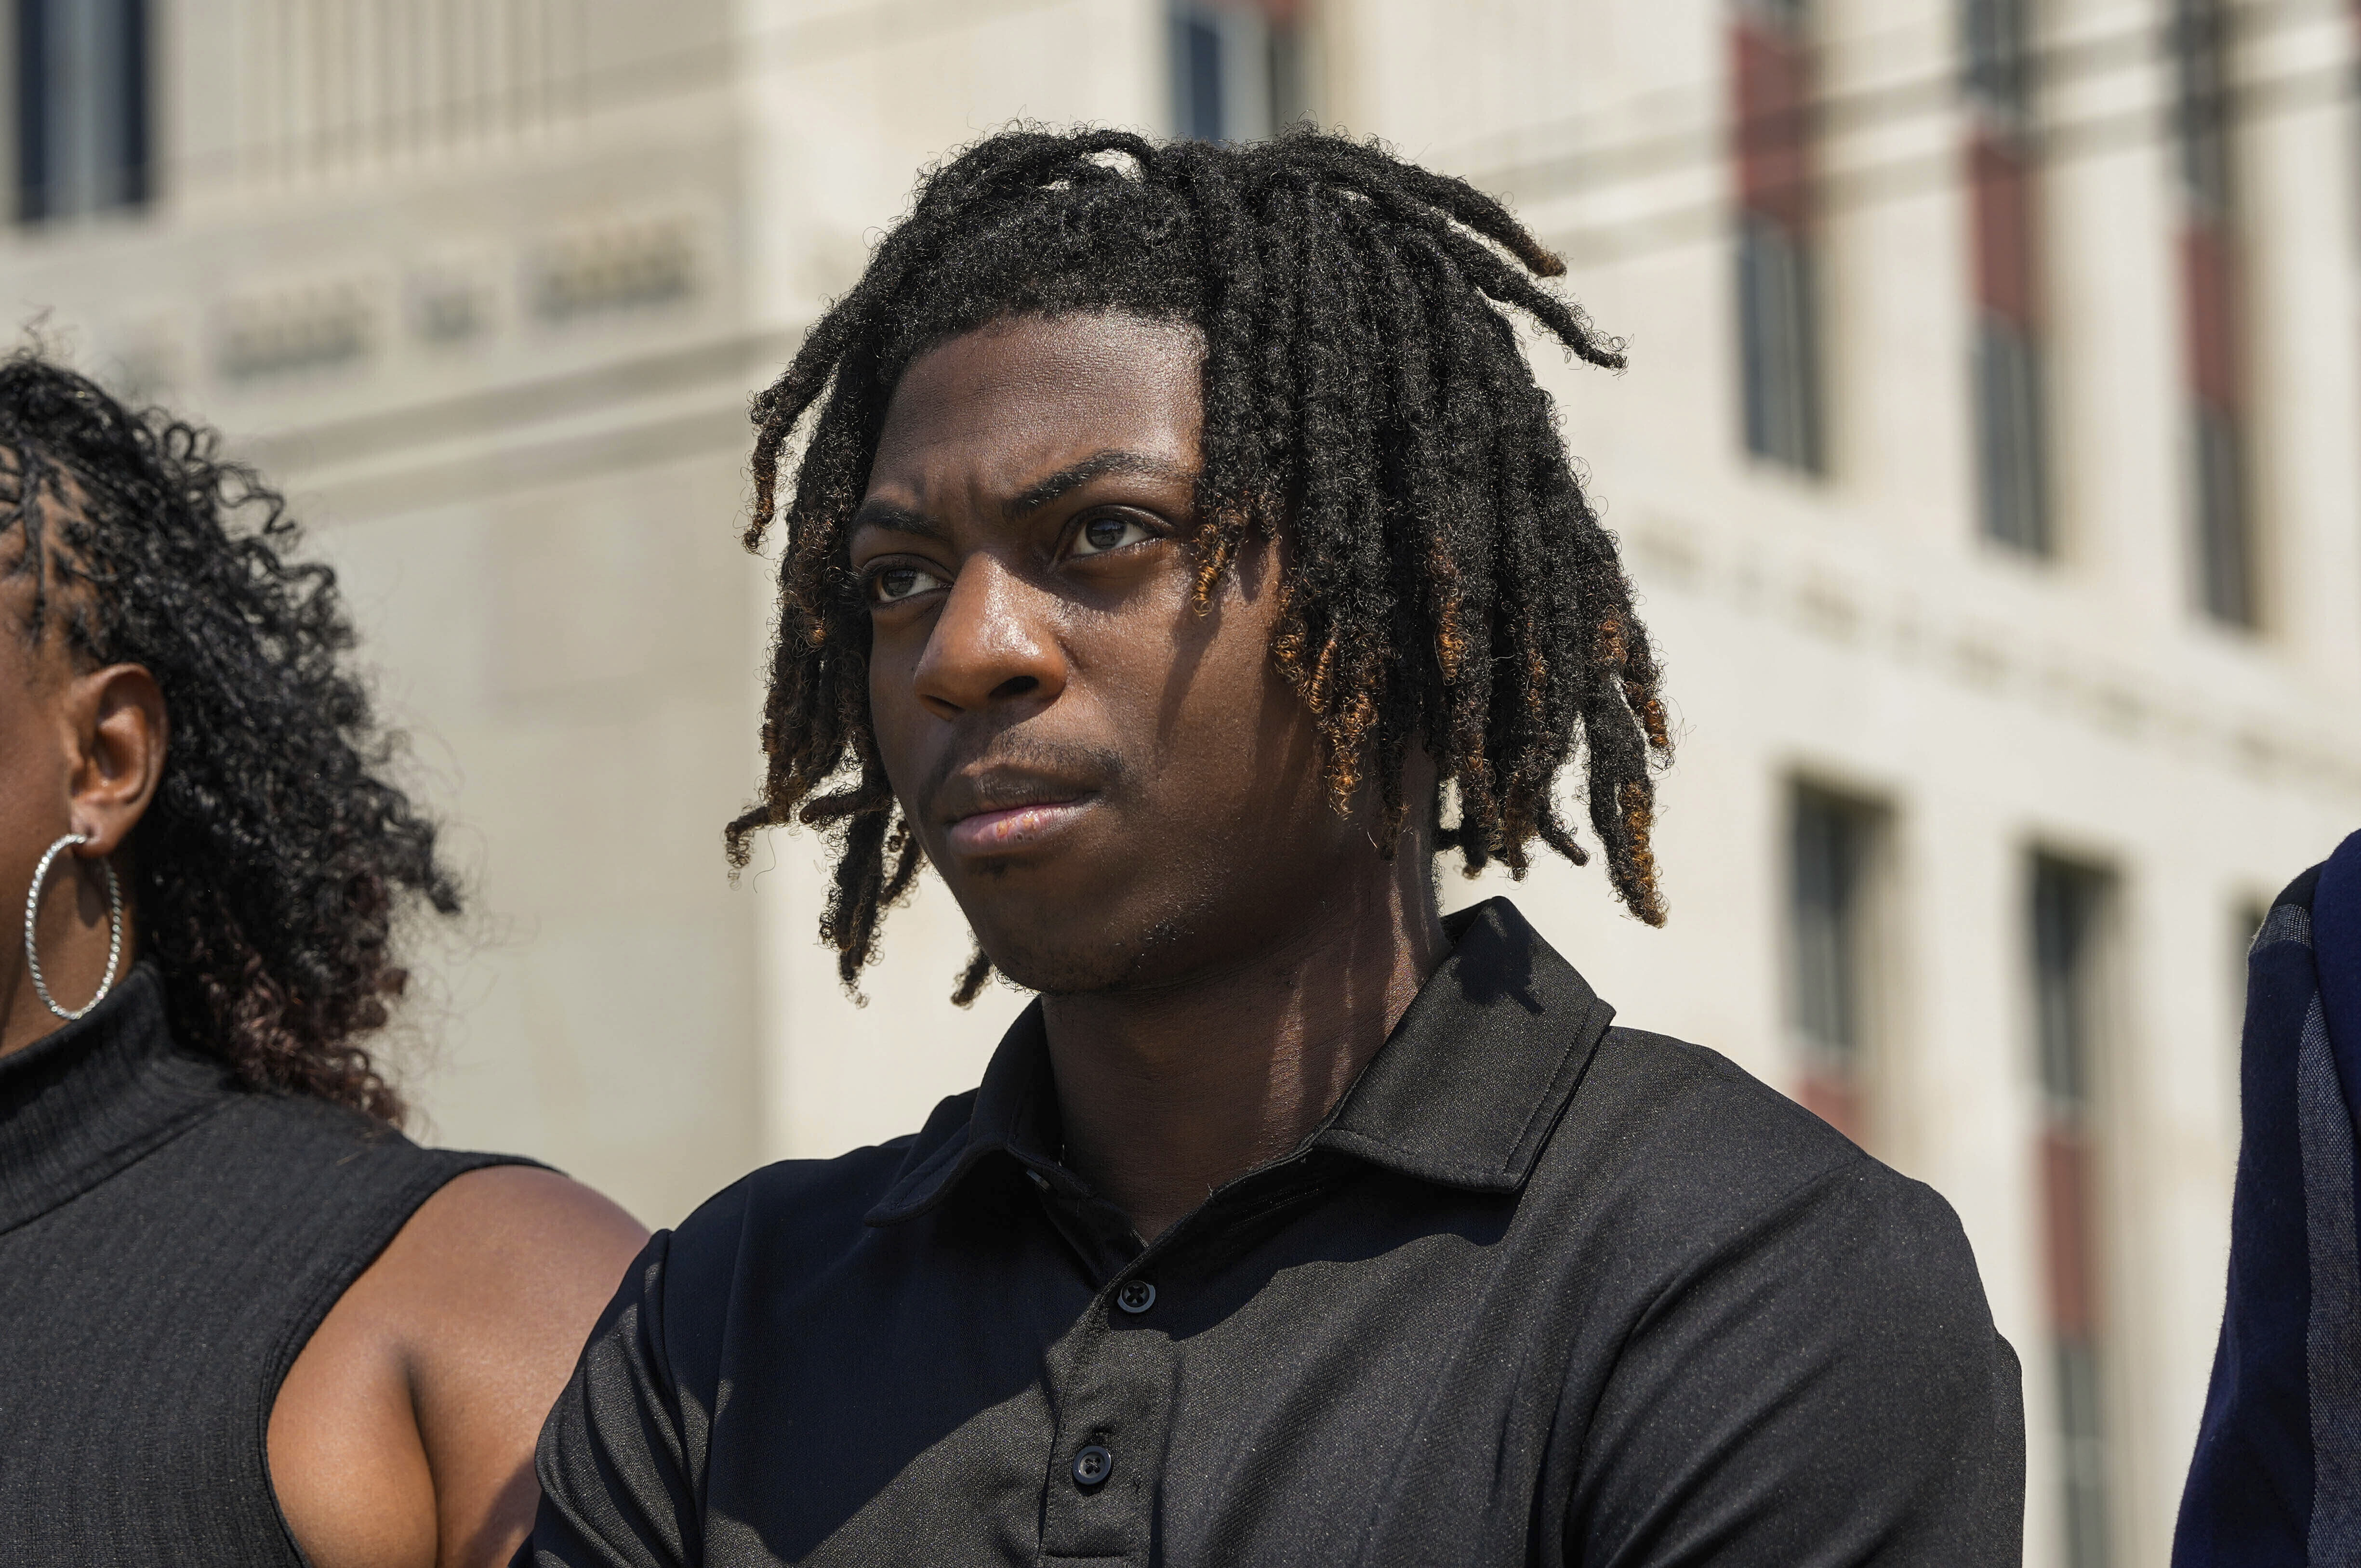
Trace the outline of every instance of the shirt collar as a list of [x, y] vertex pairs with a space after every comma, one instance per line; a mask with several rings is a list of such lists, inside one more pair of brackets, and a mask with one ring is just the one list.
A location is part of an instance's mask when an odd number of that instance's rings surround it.
[[1508, 899], [1496, 897], [1445, 920], [1455, 948], [1418, 993], [1388, 1040], [1312, 1140], [1404, 1174], [1478, 1191], [1509, 1192], [1521, 1188], [1614, 1015], [1571, 965], [1553, 950]]
[[[1613, 1012], [1505, 898], [1494, 898], [1444, 920], [1455, 948], [1419, 992], [1384, 1045], [1308, 1141], [1406, 1175], [1474, 1191], [1506, 1193], [1521, 1189], [1607, 1028]], [[930, 1211], [981, 1165], [996, 1155], [1011, 1158], [1048, 1186], [1080, 1195], [1080, 1183], [1057, 1158], [1058, 1111], [1038, 1002], [1020, 1014], [996, 1049], [978, 1091], [943, 1102], [915, 1139], [892, 1187], [865, 1218], [875, 1226], [897, 1223]]]
[[0, 1059], [0, 1232], [16, 1227], [89, 1190], [228, 1102], [229, 1075], [223, 1064], [178, 1047], [170, 1033], [163, 983], [153, 965], [142, 962], [86, 1014]]
[[1005, 1154], [1045, 1181], [1074, 1193], [1081, 1189], [1058, 1159], [1057, 1107], [1040, 1004], [1037, 999], [1018, 1015], [994, 1053], [978, 1090], [943, 1102], [911, 1142], [908, 1154], [887, 1193], [864, 1217], [871, 1225], [884, 1225], [913, 1218], [934, 1208], [988, 1157]]

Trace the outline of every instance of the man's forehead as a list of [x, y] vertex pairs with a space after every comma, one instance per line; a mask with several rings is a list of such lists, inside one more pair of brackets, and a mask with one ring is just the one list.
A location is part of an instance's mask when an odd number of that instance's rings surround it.
[[869, 498], [917, 508], [947, 501], [952, 494], [1023, 510], [1036, 492], [1081, 471], [1083, 478], [1119, 473], [1188, 473], [1195, 467], [1199, 433], [1196, 343], [1191, 331], [1126, 317], [1010, 324], [953, 340], [914, 363], [895, 390], [870, 476]]
[[1079, 487], [1104, 478], [1135, 477], [1154, 480], [1191, 480], [1195, 475], [1193, 442], [1154, 439], [1152, 431], [1071, 429], [1043, 433], [1047, 440], [947, 440], [910, 445], [888, 458], [882, 447], [863, 502], [921, 508], [956, 501], [982, 505], [1013, 517], [1040, 509]]
[[[1201, 342], [1192, 328], [1126, 316], [1095, 315], [1005, 322], [951, 339], [912, 362], [895, 387], [881, 435], [881, 458], [905, 446], [979, 441], [995, 447], [1046, 448], [1066, 437], [1090, 449], [1123, 443], [1111, 438], [1138, 427], [1195, 426]], [[1056, 466], [1072, 455], [1041, 450], [1033, 455], [1043, 466]]]
[[967, 396], [1056, 389], [1079, 380], [1104, 385], [1170, 377], [1182, 371], [1192, 383], [1203, 352], [1203, 335], [1193, 323], [1117, 311], [1003, 317], [938, 342], [911, 359], [897, 380], [893, 397], [898, 401], [914, 394]]

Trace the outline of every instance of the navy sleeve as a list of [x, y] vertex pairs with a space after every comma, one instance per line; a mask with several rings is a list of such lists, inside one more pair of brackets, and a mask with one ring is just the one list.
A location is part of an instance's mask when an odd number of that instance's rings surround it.
[[1861, 1157], [1815, 1179], [1699, 1259], [1641, 1317], [1592, 1419], [1568, 1522], [1567, 1561], [1594, 1568], [1803, 1568], [1872, 1563], [2009, 1565], [2021, 1562], [2026, 1458], [2020, 1366], [1993, 1323], [1969, 1243], [1948, 1204], [1929, 1189]]
[[2313, 1500], [2312, 1409], [2307, 1350], [2312, 1284], [2298, 1094], [2300, 1042], [2319, 990], [2308, 923], [2301, 927], [2280, 911], [2309, 913], [2322, 868], [2315, 867], [2282, 892], [2249, 959], [2241, 1074], [2241, 1141], [2235, 1179], [2224, 1315], [2195, 1450], [2180, 1509], [2171, 1562], [2178, 1568], [2301, 1568], [2311, 1560], [2307, 1538]]

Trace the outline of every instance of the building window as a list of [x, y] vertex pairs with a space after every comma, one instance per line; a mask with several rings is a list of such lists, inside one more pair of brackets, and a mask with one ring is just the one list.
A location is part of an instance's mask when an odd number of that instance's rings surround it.
[[1740, 276], [1746, 434], [1749, 451], [1810, 473], [1820, 470], [1817, 347], [1810, 250], [1800, 236], [1757, 214], [1742, 215], [1740, 240]]
[[2032, 89], [2029, 18], [2026, 0], [1965, 0], [1962, 17], [1967, 90], [1978, 109], [2021, 124], [2030, 114]]
[[2027, 0], [1965, 0], [1962, 18], [1965, 87], [1971, 110], [1968, 169], [1975, 258], [1976, 336], [1973, 367], [1980, 516], [1986, 537], [2037, 556], [2049, 552], [2035, 186], [2034, 90]]
[[2254, 613], [2238, 424], [2228, 411], [2200, 402], [2193, 414], [2193, 441], [2195, 451], [2194, 499], [2202, 608], [2211, 616], [2231, 625], [2252, 626]]
[[2030, 334], [2016, 324], [1986, 313], [1979, 324], [1975, 369], [1981, 513], [1985, 536], [2034, 555], [2047, 554], [2050, 549], [2043, 455], [2044, 437], [2038, 352]]
[[1885, 814], [1878, 806], [1800, 784], [1792, 791], [1790, 818], [1790, 1016], [1800, 1056], [1801, 1102], [1858, 1142], [1868, 1133], [1867, 1058], [1872, 1005], [1875, 879]]
[[143, 203], [149, 196], [148, 16], [145, 0], [17, 0], [16, 38], [16, 83], [17, 214], [20, 222], [37, 222]]
[[1807, 16], [1805, 0], [1749, 0], [1735, 10], [1732, 22], [1738, 193], [1738, 298], [1745, 436], [1749, 452], [1808, 473], [1823, 469], [1822, 399], [1812, 218], [1814, 160]]
[[2243, 327], [2239, 299], [2235, 186], [2227, 15], [2220, 0], [2175, 0], [2173, 16], [2176, 97], [2175, 129], [2180, 192], [2184, 355], [2190, 431], [2189, 480], [2196, 604], [2207, 616], [2227, 625], [2251, 628], [2259, 622], [2251, 497], [2244, 456]]
[[2228, 213], [2232, 193], [2227, 19], [2220, 0], [2173, 0], [2173, 30], [2178, 153], [2181, 185], [2193, 204], [2217, 214]]
[[1170, 8], [1170, 47], [1174, 126], [1179, 136], [1195, 139], [1235, 142], [1259, 139], [1309, 116], [1306, 45], [1293, 0], [1175, 0]]
[[2055, 1393], [2054, 1401], [2066, 1563], [2072, 1568], [2103, 1568], [2108, 1559], [2107, 1449], [2103, 1404], [2095, 1171], [2094, 1061], [2098, 1053], [2103, 929], [2110, 884], [2104, 874], [2042, 854], [2034, 858], [2031, 917], [2036, 1036], [2042, 1109], [2038, 1157]]

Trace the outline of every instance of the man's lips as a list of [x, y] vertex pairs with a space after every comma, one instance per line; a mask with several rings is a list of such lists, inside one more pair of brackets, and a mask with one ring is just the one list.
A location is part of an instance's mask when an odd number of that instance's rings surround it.
[[948, 849], [961, 856], [988, 855], [1033, 848], [1071, 826], [1090, 808], [1091, 796], [1083, 795], [1068, 799], [1038, 801], [976, 812], [954, 820], [949, 828]]

